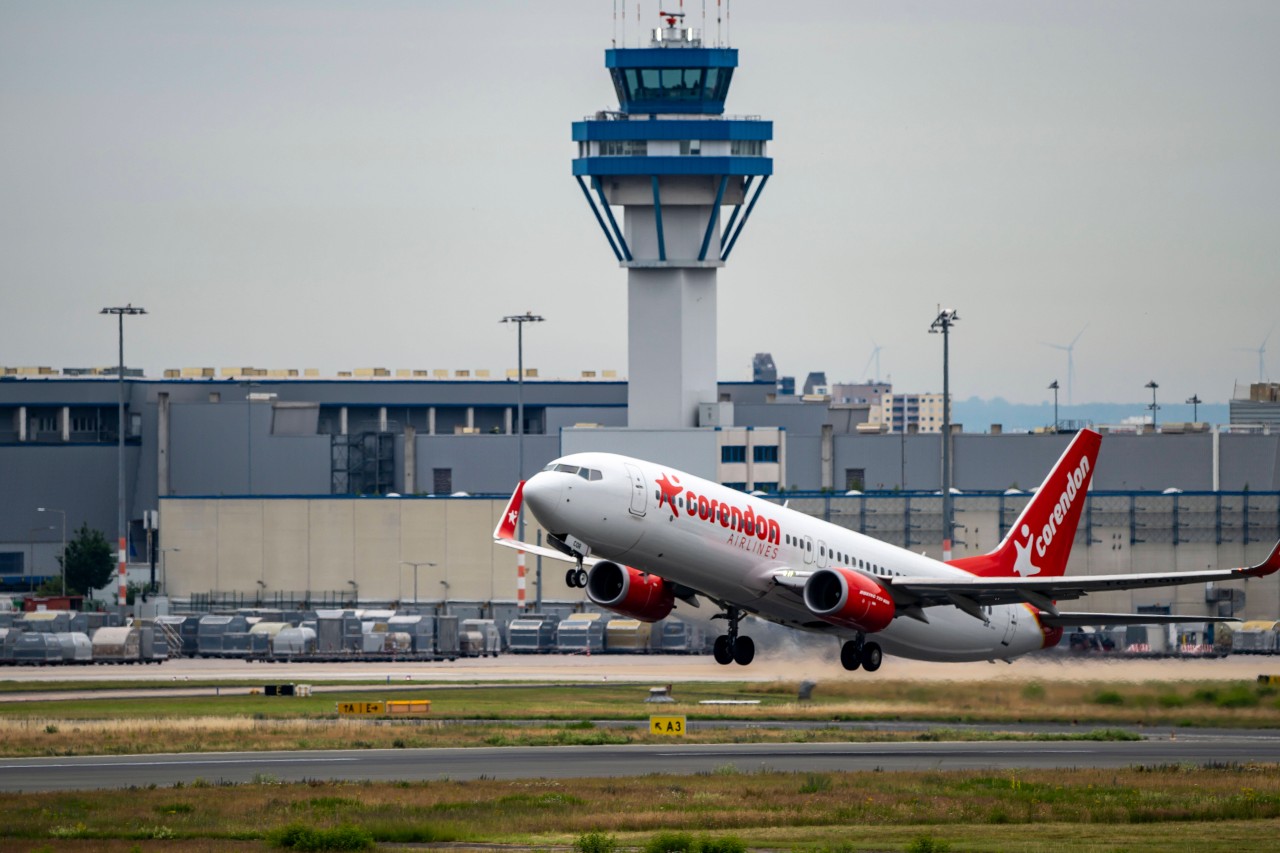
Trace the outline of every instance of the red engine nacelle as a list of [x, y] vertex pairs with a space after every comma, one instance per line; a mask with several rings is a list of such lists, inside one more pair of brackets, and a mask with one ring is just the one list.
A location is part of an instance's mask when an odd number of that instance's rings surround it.
[[587, 585], [587, 594], [591, 601], [618, 613], [647, 622], [656, 622], [668, 616], [674, 607], [674, 591], [670, 584], [660, 577], [608, 561], [603, 561], [590, 568]]
[[844, 568], [818, 570], [810, 577], [804, 588], [804, 602], [815, 615], [833, 624], [869, 633], [881, 631], [891, 623], [896, 611], [895, 604], [886, 590], [872, 578]]

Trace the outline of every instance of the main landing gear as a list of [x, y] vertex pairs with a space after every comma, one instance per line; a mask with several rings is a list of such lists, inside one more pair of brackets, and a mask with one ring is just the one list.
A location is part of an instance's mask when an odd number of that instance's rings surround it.
[[846, 670], [853, 671], [862, 668], [869, 672], [874, 672], [880, 668], [882, 661], [883, 653], [878, 643], [872, 642], [866, 642], [864, 633], [860, 632], [856, 639], [844, 642], [841, 648], [840, 656], [842, 665]]
[[743, 614], [738, 608], [730, 607], [726, 613], [713, 615], [713, 619], [724, 618], [728, 623], [727, 633], [716, 638], [713, 648], [714, 659], [721, 665], [727, 665], [734, 662], [744, 666], [751, 663], [755, 654], [754, 641], [748, 636], [738, 636], [738, 626]]

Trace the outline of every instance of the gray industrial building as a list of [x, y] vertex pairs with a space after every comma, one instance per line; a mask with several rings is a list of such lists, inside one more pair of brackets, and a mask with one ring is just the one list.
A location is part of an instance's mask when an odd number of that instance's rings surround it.
[[[168, 555], [168, 573], [190, 572], [182, 589], [218, 592], [214, 577], [306, 593], [308, 580], [273, 578], [269, 556], [223, 570], [196, 552], [204, 534], [187, 529], [185, 549], [164, 518], [182, 516], [197, 504], [216, 527], [251, 509], [261, 554], [271, 553], [273, 513], [331, 527], [317, 508], [284, 510], [286, 503], [325, 501], [326, 513], [362, 496], [491, 495], [478, 509], [474, 497], [457, 497], [458, 513], [429, 513], [405, 526], [466, 516], [474, 542], [450, 542], [449, 560], [474, 572], [505, 572], [509, 554], [493, 555], [485, 530], [517, 479], [516, 381], [348, 378], [332, 380], [260, 377], [126, 380], [126, 487], [131, 563], [147, 562], [144, 511], [161, 510], [160, 544], [183, 552]], [[941, 482], [940, 436], [859, 432], [867, 407], [781, 396], [771, 382], [720, 383], [717, 416], [728, 415], [730, 425], [689, 430], [721, 441], [707, 443], [699, 474], [726, 471], [732, 442], [757, 432], [782, 446], [772, 475], [798, 506], [897, 543], [931, 550], [941, 536], [931, 499]], [[1121, 536], [1143, 566], [1177, 562], [1176, 549], [1192, 542], [1210, 547], [1202, 562], [1240, 562], [1280, 533], [1280, 434], [1227, 428], [1192, 432], [1170, 431], [1107, 435], [1103, 443], [1091, 498], [1108, 536]], [[85, 523], [110, 535], [116, 527], [116, 381], [113, 377], [9, 376], [0, 379], [0, 573], [12, 589], [56, 573], [61, 520], [37, 507], [65, 511], [69, 529]], [[585, 447], [636, 446], [637, 435], [626, 429], [627, 383], [587, 379], [575, 381], [528, 380], [524, 384], [526, 478], [563, 452]], [[1067, 443], [1068, 435], [987, 432], [954, 435], [954, 485], [989, 513], [984, 533], [958, 552], [990, 547], [1018, 500], [1001, 492], [1035, 488]], [[425, 559], [407, 551], [406, 534], [397, 532], [399, 544], [381, 558], [398, 581], [385, 597], [395, 598], [405, 584], [395, 563]], [[1082, 531], [1085, 555], [1116, 543]], [[485, 581], [480, 587], [506, 598], [508, 583]], [[325, 588], [339, 584], [343, 571], [330, 565]], [[240, 536], [227, 528], [223, 560]], [[358, 525], [359, 514], [338, 514], [340, 524]], [[375, 588], [366, 575], [382, 570], [365, 565], [364, 590]]]

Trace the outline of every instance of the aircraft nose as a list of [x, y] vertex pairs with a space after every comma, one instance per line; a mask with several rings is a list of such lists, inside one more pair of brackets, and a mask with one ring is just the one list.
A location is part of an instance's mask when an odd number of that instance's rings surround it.
[[563, 489], [562, 477], [549, 476], [545, 473], [538, 473], [525, 483], [523, 494], [525, 503], [544, 526], [554, 524], [555, 510], [560, 502], [560, 496]]

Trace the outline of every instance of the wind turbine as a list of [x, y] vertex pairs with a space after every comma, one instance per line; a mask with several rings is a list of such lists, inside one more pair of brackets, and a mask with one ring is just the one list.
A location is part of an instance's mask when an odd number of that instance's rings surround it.
[[1043, 345], [1053, 348], [1065, 351], [1067, 354], [1067, 405], [1071, 406], [1073, 401], [1074, 366], [1073, 355], [1074, 347], [1087, 328], [1088, 322], [1073, 339], [1070, 344], [1064, 345], [1042, 342]]
[[865, 378], [867, 374], [867, 370], [874, 360], [876, 367], [874, 383], [879, 384], [880, 380], [880, 360], [879, 356], [883, 347], [877, 344], [874, 339], [871, 339], [873, 347], [870, 357], [862, 372], [862, 376]]
[[1258, 377], [1258, 381], [1262, 383], [1267, 381], [1266, 376], [1265, 355], [1266, 345], [1275, 327], [1273, 325], [1259, 347], [1255, 349], [1249, 348], [1236, 348], [1240, 351], [1245, 352], [1256, 352], [1258, 356], [1258, 366], [1259, 372]]

